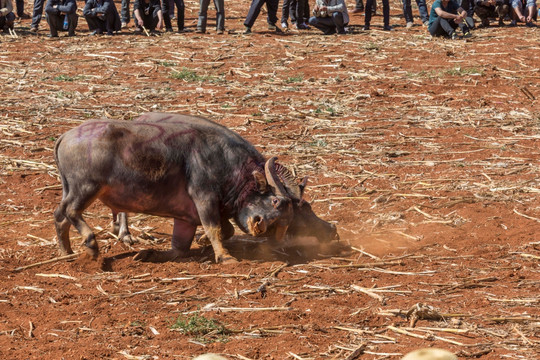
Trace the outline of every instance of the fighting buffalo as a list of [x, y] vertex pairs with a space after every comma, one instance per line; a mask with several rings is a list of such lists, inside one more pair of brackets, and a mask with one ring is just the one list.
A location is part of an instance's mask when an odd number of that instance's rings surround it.
[[95, 235], [82, 216], [85, 209], [98, 199], [111, 209], [116, 220], [118, 213], [131, 212], [174, 218], [171, 250], [164, 251], [145, 250], [136, 255], [136, 259], [161, 262], [187, 256], [198, 225], [202, 225], [213, 247], [216, 262], [234, 262], [235, 260], [222, 245], [223, 240], [235, 234], [229, 219], [233, 218], [241, 230], [254, 236], [266, 234], [271, 230], [277, 241], [282, 241], [293, 218], [293, 202], [276, 169], [275, 158], [265, 159], [249, 142], [225, 127], [201, 117], [167, 114], [149, 114], [134, 121], [103, 120], [90, 120], [67, 132], [58, 139], [55, 146], [55, 159], [62, 182], [62, 199], [54, 214], [59, 247], [63, 253], [73, 253], [68, 233], [72, 224], [81, 235], [88, 254], [95, 259], [99, 253]]

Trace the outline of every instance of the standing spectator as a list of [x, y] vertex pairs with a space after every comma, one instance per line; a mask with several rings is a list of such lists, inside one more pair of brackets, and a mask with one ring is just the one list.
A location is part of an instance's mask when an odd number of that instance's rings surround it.
[[266, 3], [268, 15], [267, 16], [268, 30], [274, 31], [277, 33], [282, 33], [281, 29], [276, 26], [277, 19], [277, 12], [279, 4], [279, 0], [252, 0], [246, 19], [244, 22], [245, 29], [244, 34], [251, 34], [252, 30], [251, 29], [255, 22], [258, 16], [263, 5]]
[[163, 28], [163, 16], [161, 7], [160, 0], [134, 0], [134, 18], [136, 30], [137, 34], [141, 32], [143, 26], [148, 30], [152, 32], [156, 31], [156, 28], [160, 30]]
[[347, 32], [345, 29], [349, 22], [349, 17], [346, 5], [345, 6], [344, 0], [317, 0], [313, 12], [314, 16], [309, 19], [309, 24], [321, 30], [325, 35], [329, 35], [337, 33], [340, 34], [346, 34]]
[[171, 19], [174, 18], [174, 4], [176, 5], [177, 13], [176, 19], [177, 21], [178, 32], [181, 33], [185, 31], [185, 21], [184, 23], [185, 15], [185, 9], [184, 0], [176, 0], [172, 1], [173, 5], [171, 7], [171, 1], [167, 0], [163, 0], [162, 5], [162, 10], [163, 18], [166, 30], [166, 31], [171, 32], [173, 31], [172, 26]]
[[[356, 0], [356, 4], [354, 9], [350, 12], [353, 14], [361, 13], [364, 12], [364, 7], [363, 0]], [[377, 1], [373, 0], [372, 11], [372, 15], [375, 15], [376, 13], [376, 2]]]
[[537, 11], [536, 4], [535, 0], [512, 0], [511, 4], [512, 8], [512, 17], [511, 26], [515, 26], [519, 22], [524, 22], [529, 27], [534, 27], [536, 26], [532, 21], [537, 19]]
[[[282, 11], [281, 26], [284, 30], [288, 30], [288, 19], [290, 15], [291, 23], [296, 29], [309, 29], [308, 23], [310, 16], [309, 17], [310, 12], [309, 1], [305, 0], [303, 2], [303, 6], [299, 4], [298, 0], [284, 0], [283, 2]], [[301, 18], [298, 22], [298, 14], [301, 13]], [[303, 9], [300, 11], [299, 6]]]
[[[393, 31], [393, 29], [390, 25], [389, 23], [390, 11], [389, 4], [389, 0], [382, 0], [383, 6], [383, 24], [384, 22], [383, 30], [388, 31]], [[370, 30], [370, 23], [372, 15], [373, 1], [375, 0], [367, 0], [366, 2], [365, 15], [365, 21], [364, 30]]]
[[125, 29], [128, 25], [130, 21], [130, 0], [121, 0], [121, 19], [122, 23], [121, 27]]
[[34, 0], [34, 4], [33, 11], [32, 20], [31, 24], [30, 31], [35, 33], [38, 32], [39, 26], [43, 13], [45, 2], [45, 0]]
[[67, 26], [68, 36], [75, 36], [75, 31], [78, 21], [78, 16], [76, 12], [77, 8], [76, 0], [48, 0], [45, 10], [48, 24], [50, 29], [50, 33], [49, 37], [58, 37], [58, 31], [67, 29], [64, 28], [64, 22], [67, 16]]
[[13, 12], [13, 6], [11, 0], [0, 0], [0, 28], [5, 32], [9, 32], [10, 29], [13, 29], [15, 17], [15, 15]]
[[21, 19], [29, 19], [30, 17], [28, 14], [24, 13], [24, 0], [16, 0], [16, 9], [17, 17]]
[[504, 19], [510, 12], [510, 7], [508, 2], [503, 0], [477, 0], [475, 6], [475, 13], [481, 20], [481, 25], [484, 27], [488, 27], [490, 24], [489, 18], [498, 18], [499, 26], [504, 26]]
[[[214, 0], [214, 4], [216, 11], [216, 30], [217, 34], [223, 34], [225, 30], [225, 17], [224, 0]], [[197, 33], [206, 33], [207, 20], [208, 16], [207, 15], [210, 0], [200, 0], [200, 8], [197, 26]]]
[[83, 10], [83, 14], [88, 24], [89, 30], [92, 31], [91, 35], [102, 34], [106, 31], [107, 35], [114, 35], [114, 32], [121, 30], [121, 22], [120, 17], [113, 0], [87, 0]]
[[452, 39], [457, 39], [458, 35], [455, 31], [458, 27], [462, 30], [464, 38], [467, 38], [472, 36], [468, 27], [465, 23], [465, 18], [467, 17], [467, 13], [463, 8], [459, 6], [455, 0], [435, 0], [431, 8], [428, 30], [433, 37], [442, 36], [446, 36]]
[[[406, 22], [406, 28], [410, 28], [413, 27], [414, 23], [412, 11], [411, 0], [402, 0], [403, 4], [403, 12]], [[427, 9], [426, 0], [416, 0], [421, 20], [424, 25], [427, 26], [429, 22], [429, 17]]]

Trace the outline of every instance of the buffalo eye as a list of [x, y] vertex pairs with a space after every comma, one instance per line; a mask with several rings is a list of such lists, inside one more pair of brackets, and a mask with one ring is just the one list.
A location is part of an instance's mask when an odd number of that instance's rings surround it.
[[277, 198], [273, 198], [272, 201], [273, 206], [276, 208], [279, 206], [280, 202], [281, 201]]

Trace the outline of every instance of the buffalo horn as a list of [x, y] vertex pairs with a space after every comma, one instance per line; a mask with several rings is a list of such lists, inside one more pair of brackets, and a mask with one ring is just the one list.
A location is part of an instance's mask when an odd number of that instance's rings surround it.
[[289, 197], [279, 177], [276, 173], [275, 168], [275, 163], [276, 157], [271, 157], [265, 164], [265, 172], [268, 183], [274, 191], [276, 196]]

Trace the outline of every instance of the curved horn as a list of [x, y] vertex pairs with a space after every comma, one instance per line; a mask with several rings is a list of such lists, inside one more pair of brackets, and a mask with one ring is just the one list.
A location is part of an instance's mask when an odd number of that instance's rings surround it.
[[[297, 184], [296, 180], [288, 169], [280, 164], [276, 164], [276, 171], [287, 192], [289, 196], [296, 200], [301, 200], [303, 195], [303, 189], [302, 185]], [[305, 183], [304, 186], [305, 188]]]
[[265, 172], [268, 183], [272, 188], [277, 196], [285, 197], [289, 197], [279, 177], [276, 172], [275, 167], [275, 161], [278, 157], [271, 157], [265, 164]]

